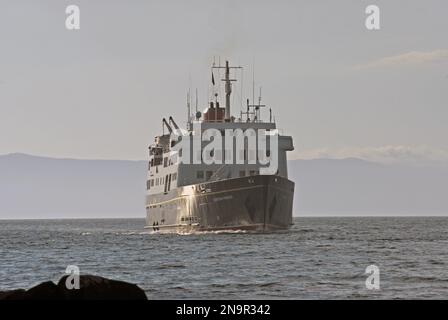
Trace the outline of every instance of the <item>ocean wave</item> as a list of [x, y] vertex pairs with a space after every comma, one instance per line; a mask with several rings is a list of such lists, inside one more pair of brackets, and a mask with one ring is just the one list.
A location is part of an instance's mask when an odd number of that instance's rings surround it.
[[174, 263], [170, 264], [169, 263], [167, 264], [162, 264], [156, 267], [156, 269], [165, 269], [182, 268], [186, 268], [186, 265], [182, 264], [178, 264]]
[[[217, 234], [242, 234], [251, 233], [250, 231], [246, 230], [237, 230], [227, 229], [229, 230], [225, 230], [205, 231], [183, 231], [175, 232], [175, 234], [182, 235], [198, 235]], [[254, 233], [256, 232], [251, 232]]]

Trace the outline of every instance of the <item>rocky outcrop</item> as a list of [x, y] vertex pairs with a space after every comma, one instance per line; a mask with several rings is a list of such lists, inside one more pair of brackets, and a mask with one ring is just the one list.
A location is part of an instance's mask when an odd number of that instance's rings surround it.
[[140, 288], [137, 285], [121, 281], [113, 280], [97, 276], [89, 275], [80, 275], [80, 285], [79, 289], [67, 289], [66, 284], [67, 276], [62, 277], [59, 281], [57, 285], [50, 281], [42, 283], [28, 290], [21, 289], [3, 292], [0, 292], [0, 300], [147, 300], [145, 292]]
[[18, 289], [16, 290], [5, 291], [5, 292], [0, 291], [0, 301], [3, 300], [23, 300], [24, 295], [26, 291], [27, 290], [21, 289]]

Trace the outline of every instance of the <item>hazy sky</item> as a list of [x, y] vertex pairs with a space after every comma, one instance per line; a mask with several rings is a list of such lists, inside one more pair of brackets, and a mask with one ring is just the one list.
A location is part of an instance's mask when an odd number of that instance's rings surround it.
[[[448, 160], [448, 1], [359, 1], [160, 1], [2, 0], [0, 7], [0, 154], [18, 152], [60, 157], [119, 159], [146, 159], [147, 146], [161, 129], [161, 118], [172, 115], [180, 123], [184, 123], [186, 115], [185, 97], [188, 87], [199, 89], [200, 109], [205, 106], [212, 59], [215, 55], [246, 67], [244, 74], [244, 98], [252, 96], [251, 85], [252, 66], [255, 60], [256, 86], [263, 86], [263, 101], [273, 108], [279, 126], [295, 138], [296, 157], [357, 156]], [[81, 31], [68, 31], [65, 27], [65, 7], [70, 4], [78, 4], [81, 10]], [[374, 3], [381, 8], [381, 31], [368, 31], [365, 27], [365, 7]], [[241, 100], [238, 83], [232, 111], [239, 113]]]

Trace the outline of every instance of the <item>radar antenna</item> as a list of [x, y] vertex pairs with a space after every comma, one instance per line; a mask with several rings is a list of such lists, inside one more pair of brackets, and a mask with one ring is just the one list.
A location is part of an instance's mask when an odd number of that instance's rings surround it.
[[[235, 79], [230, 79], [230, 69], [242, 69], [242, 67], [240, 66], [234, 67], [230, 67], [229, 65], [229, 61], [226, 61], [225, 67], [220, 65], [216, 66], [213, 63], [212, 70], [212, 76], [213, 74], [213, 69], [225, 69], [225, 78], [220, 80], [225, 82], [225, 92], [226, 96], [225, 111], [225, 121], [230, 123], [231, 119], [230, 102], [230, 98], [232, 90], [232, 87], [231, 82], [238, 81]], [[212, 78], [213, 83], [214, 83], [214, 79]]]

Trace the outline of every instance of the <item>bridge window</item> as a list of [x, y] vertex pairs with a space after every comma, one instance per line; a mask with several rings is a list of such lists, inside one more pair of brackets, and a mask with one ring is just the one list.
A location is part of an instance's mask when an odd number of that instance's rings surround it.
[[250, 170], [250, 171], [249, 175], [252, 176], [258, 175], [259, 174], [258, 170]]
[[163, 157], [159, 156], [156, 155], [154, 159], [154, 163], [153, 166], [156, 166], [161, 164], [162, 162], [162, 158]]
[[206, 171], [206, 179], [207, 181], [210, 180], [211, 176], [212, 178], [213, 172], [214, 171]]
[[147, 190], [150, 190], [150, 180], [147, 180]]

